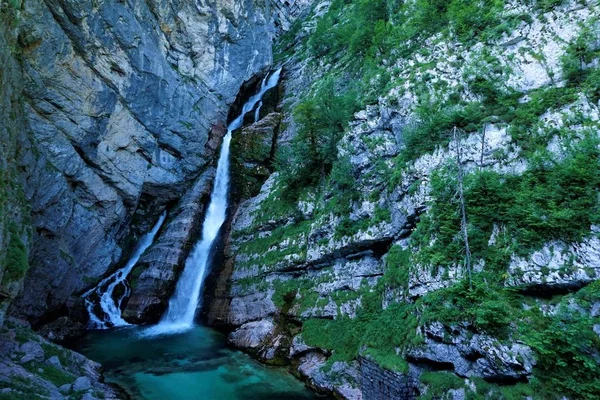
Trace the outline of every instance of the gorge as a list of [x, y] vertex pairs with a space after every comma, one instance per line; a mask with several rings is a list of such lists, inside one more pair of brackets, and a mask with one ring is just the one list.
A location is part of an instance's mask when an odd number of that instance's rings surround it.
[[0, 0], [0, 399], [123, 399], [286, 399], [594, 399], [600, 397], [600, 13], [597, 0], [476, 1], [398, 0], [211, 0]]

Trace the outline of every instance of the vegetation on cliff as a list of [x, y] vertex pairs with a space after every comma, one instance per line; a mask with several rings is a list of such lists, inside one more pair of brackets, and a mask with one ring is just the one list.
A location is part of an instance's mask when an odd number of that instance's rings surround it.
[[[600, 300], [594, 267], [588, 264], [590, 280], [568, 280], [581, 268], [573, 252], [556, 272], [541, 267], [542, 282], [525, 284], [515, 274], [515, 263], [557, 246], [578, 246], [598, 234], [592, 228], [600, 223], [600, 146], [598, 117], [588, 107], [598, 107], [600, 80], [600, 29], [594, 13], [578, 24], [578, 33], [562, 44], [558, 67], [552, 67], [543, 50], [525, 47], [520, 50], [545, 66], [549, 81], [529, 88], [516, 83], [518, 61], [498, 50], [523, 40], [515, 30], [547, 23], [567, 7], [596, 9], [593, 4], [558, 1], [532, 1], [517, 5], [502, 1], [452, 1], [334, 0], [323, 14], [309, 23], [298, 22], [280, 45], [280, 58], [306, 59], [314, 81], [289, 104], [298, 130], [292, 142], [279, 150], [278, 179], [260, 209], [269, 217], [258, 217], [244, 235], [268, 221], [288, 221], [271, 235], [242, 245], [241, 254], [269, 254], [260, 262], [274, 272], [294, 254], [305, 254], [296, 266], [306, 262], [306, 242], [316, 232], [333, 227], [336, 240], [347, 241], [392, 218], [389, 208], [377, 206], [369, 219], [356, 219], [358, 205], [392, 195], [409, 182], [405, 197], [418, 196], [425, 185], [426, 206], [408, 235], [386, 251], [384, 276], [373, 287], [364, 280], [359, 289], [346, 289], [345, 294], [323, 298], [319, 288], [330, 280], [325, 273], [275, 282], [273, 300], [283, 314], [302, 315], [302, 337], [309, 345], [330, 351], [329, 364], [369, 356], [383, 367], [407, 373], [410, 350], [423, 344], [427, 327], [439, 322], [452, 329], [465, 325], [471, 334], [485, 334], [503, 344], [522, 343], [534, 351], [535, 366], [527, 384], [509, 380], [503, 385], [473, 377], [474, 389], [449, 372], [425, 372], [420, 379], [428, 389], [423, 398], [438, 398], [451, 389], [465, 389], [467, 398], [548, 398], [561, 397], [593, 399], [600, 393], [597, 380], [600, 339], [595, 330], [600, 322], [598, 313], [591, 310]], [[389, 109], [402, 109], [405, 94], [413, 106], [398, 137], [399, 150], [392, 163], [371, 159], [386, 187], [369, 186], [370, 194], [357, 181], [361, 173], [345, 154], [353, 143], [342, 142], [350, 121], [357, 127], [356, 112], [375, 102]], [[481, 162], [475, 149], [464, 180], [469, 239], [476, 270], [470, 283], [463, 274], [464, 252], [456, 191], [456, 161], [443, 150], [449, 146], [481, 142]], [[442, 286], [418, 295], [410, 292], [411, 279], [424, 272], [445, 282]], [[504, 132], [510, 143], [483, 159], [486, 136], [492, 128]], [[326, 308], [332, 299], [337, 306], [337, 317], [321, 318], [307, 311]], [[289, 239], [301, 245], [278, 253], [271, 250]], [[451, 131], [455, 126], [467, 134], [461, 144], [453, 142]], [[424, 164], [438, 162], [429, 175], [414, 179]], [[359, 301], [354, 315], [341, 309], [352, 301]], [[245, 278], [249, 288], [262, 278]], [[308, 212], [299, 213], [307, 202], [315, 206]], [[438, 67], [455, 75], [441, 77]], [[546, 278], [568, 282], [555, 285]], [[244, 266], [257, 265], [250, 258]], [[320, 239], [326, 247], [330, 237]]]

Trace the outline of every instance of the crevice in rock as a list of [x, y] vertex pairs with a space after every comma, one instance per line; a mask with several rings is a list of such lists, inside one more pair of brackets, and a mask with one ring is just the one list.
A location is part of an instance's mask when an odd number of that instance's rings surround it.
[[411, 363], [427, 370], [434, 371], [449, 371], [454, 372], [454, 366], [452, 363], [448, 362], [437, 361], [425, 358], [419, 358], [408, 355], [407, 354], [406, 359]]
[[561, 296], [576, 292], [585, 287], [594, 281], [573, 281], [575, 282], [556, 284], [536, 284], [525, 286], [520, 286], [514, 288], [525, 296], [547, 299], [551, 299], [555, 296]]

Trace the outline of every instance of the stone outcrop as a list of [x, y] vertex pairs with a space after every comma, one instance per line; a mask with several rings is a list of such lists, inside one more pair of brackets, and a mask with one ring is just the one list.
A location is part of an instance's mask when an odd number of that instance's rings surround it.
[[[272, 64], [272, 41], [309, 3], [268, 2], [260, 5], [250, 0], [229, 2], [149, 1], [136, 4], [109, 0], [88, 4], [67, 0], [48, 0], [20, 5], [19, 47], [22, 54], [23, 79], [17, 79], [19, 86], [7, 85], [18, 94], [22, 87], [28, 128], [34, 143], [34, 150], [24, 155], [26, 199], [31, 204], [34, 230], [30, 260], [32, 267], [11, 312], [38, 325], [54, 320], [72, 302], [70, 298], [83, 292], [127, 257], [136, 238], [164, 209], [186, 196], [186, 204], [179, 202], [179, 208], [199, 207], [203, 198], [189, 199], [192, 195], [201, 195], [198, 185], [205, 180], [222, 136], [228, 108], [233, 102], [242, 83]], [[197, 228], [193, 224], [188, 227], [167, 227], [162, 239], [143, 261], [150, 268], [142, 278], [129, 315], [137, 321], [145, 318], [142, 303], [154, 304], [165, 299]], [[185, 224], [203, 213], [199, 210], [177, 218], [174, 211], [168, 223]], [[147, 278], [169, 275], [163, 289], [149, 288]], [[152, 269], [165, 260], [169, 273]], [[170, 247], [170, 255], [157, 255], [166, 246]], [[150, 321], [155, 318], [155, 310], [148, 313]], [[152, 292], [147, 299], [141, 299], [146, 291]], [[289, 8], [286, 22], [281, 18]]]
[[521, 343], [513, 343], [509, 346], [503, 344], [498, 340], [488, 335], [482, 334], [474, 334], [463, 327], [453, 327], [453, 329], [447, 329], [439, 322], [425, 328], [425, 343], [409, 351], [407, 355], [410, 360], [421, 365], [432, 366], [436, 369], [449, 369], [461, 377], [482, 377], [490, 381], [509, 383], [519, 381], [526, 381], [528, 376], [531, 375], [535, 361], [531, 348]]
[[142, 256], [132, 272], [129, 282], [132, 287], [132, 293], [123, 312], [124, 318], [135, 323], [146, 322], [156, 322], [166, 308], [166, 302], [175, 287], [179, 273], [185, 262], [187, 254], [196, 241], [201, 228], [201, 223], [204, 219], [205, 208], [209, 201], [215, 172], [214, 168], [208, 168], [198, 179], [189, 191], [181, 198], [176, 206], [169, 210], [169, 220], [165, 228], [155, 240], [153, 245]]
[[97, 399], [123, 399], [127, 396], [116, 388], [103, 382], [100, 371], [102, 366], [78, 353], [65, 349], [46, 340], [32, 331], [26, 322], [14, 319], [9, 319], [0, 333], [0, 394], [7, 398], [20, 398], [29, 396], [49, 398], [58, 400], [76, 397], [92, 400]]
[[[467, 87], [475, 65], [490, 56], [499, 62], [507, 88], [522, 94], [522, 102], [529, 101], [528, 90], [560, 87], [561, 53], [598, 6], [572, 4], [563, 6], [573, 12], [541, 14], [514, 29], [512, 33], [491, 43], [479, 43], [470, 48], [434, 37], [424, 42], [428, 50], [408, 58], [399, 57], [387, 71], [394, 76], [389, 93], [382, 93], [378, 101], [355, 114], [337, 145], [338, 160], [342, 160], [354, 193], [346, 207], [340, 204], [339, 188], [324, 187], [308, 188], [287, 209], [282, 204], [281, 176], [273, 172], [255, 195], [241, 202], [232, 220], [225, 253], [226, 260], [208, 312], [209, 322], [231, 328], [230, 342], [266, 361], [269, 349], [285, 355], [292, 368], [314, 388], [348, 399], [414, 398], [433, 389], [419, 379], [426, 373], [450, 375], [465, 387], [444, 391], [449, 398], [465, 398], [468, 389], [478, 393], [475, 382], [479, 377], [491, 384], [511, 385], [532, 379], [537, 358], [531, 346], [513, 337], [494, 334], [466, 321], [429, 321], [416, 328], [418, 341], [395, 351], [408, 365], [407, 372], [399, 372], [362, 352], [370, 345], [362, 342], [357, 361], [333, 363], [330, 350], [303, 341], [303, 324], [310, 319], [328, 320], [366, 318], [361, 312], [367, 294], [382, 291], [382, 311], [394, 305], [418, 304], [416, 314], [424, 312], [419, 301], [427, 297], [443, 301], [434, 295], [466, 278], [466, 268], [457, 264], [437, 265], [435, 260], [424, 260], [406, 267], [403, 276], [388, 277], [393, 248], [409, 253], [420, 250], [410, 237], [429, 210], [432, 198], [432, 178], [447, 165], [454, 165], [458, 146], [461, 151], [461, 165], [466, 174], [482, 170], [513, 177], [521, 176], [532, 167], [513, 137], [510, 123], [496, 123], [495, 115], [483, 126], [407, 161], [400, 158], [407, 132], [419, 124], [416, 111], [420, 100], [442, 100], [447, 94], [443, 88]], [[501, 275], [504, 285], [535, 295], [537, 290], [557, 294], [574, 291], [598, 279], [597, 228], [593, 225], [585, 239], [577, 243], [551, 242], [526, 257], [509, 254], [510, 264]], [[334, 60], [300, 60], [293, 57], [286, 66], [280, 109], [291, 111]], [[597, 131], [599, 106], [581, 95], [574, 102], [540, 116], [540, 126], [583, 132], [576, 115], [586, 114]], [[297, 129], [292, 113], [282, 113], [276, 146], [281, 146], [293, 140]], [[313, 32], [316, 18], [330, 5], [325, 1], [314, 4], [313, 11], [291, 43], [297, 44]], [[558, 136], [548, 143], [549, 157], [558, 162], [565, 155], [564, 144]], [[497, 248], [505, 227], [495, 226], [488, 245]], [[488, 272], [483, 258], [473, 260], [473, 273]], [[525, 5], [507, 4], [507, 14], [526, 9]], [[478, 95], [465, 90], [464, 101], [479, 101]], [[259, 123], [247, 128], [258, 135], [264, 132]], [[531, 48], [539, 49], [540, 54], [531, 55]]]
[[552, 292], [564, 290], [576, 290], [591, 282], [600, 279], [600, 240], [598, 236], [600, 227], [592, 225], [590, 237], [578, 243], [568, 244], [558, 242], [546, 244], [541, 250], [536, 251], [527, 258], [519, 257], [514, 257], [511, 261], [509, 268], [510, 277], [507, 281], [507, 286], [515, 286], [520, 287], [527, 291]]

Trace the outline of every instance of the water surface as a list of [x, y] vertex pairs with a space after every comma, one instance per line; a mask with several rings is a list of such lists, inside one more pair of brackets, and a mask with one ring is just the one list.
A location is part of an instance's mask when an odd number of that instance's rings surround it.
[[142, 336], [143, 328], [133, 327], [115, 330], [90, 332], [75, 345], [75, 350], [104, 365], [107, 382], [116, 383], [127, 391], [133, 399], [154, 400], [248, 400], [252, 399], [305, 400], [319, 398], [284, 369], [265, 366], [243, 353], [226, 347], [225, 338], [222, 334], [206, 327], [196, 326], [186, 332], [165, 336]]

